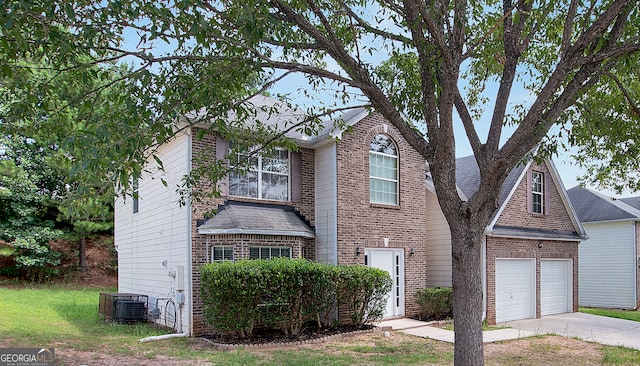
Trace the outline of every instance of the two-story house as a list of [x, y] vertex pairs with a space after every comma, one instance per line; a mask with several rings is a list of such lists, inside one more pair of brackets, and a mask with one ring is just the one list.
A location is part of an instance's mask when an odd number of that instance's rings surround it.
[[[181, 207], [175, 188], [199, 160], [193, 158], [205, 151], [213, 151], [217, 159], [225, 159], [230, 144], [212, 132], [199, 139], [199, 127], [190, 127], [157, 151], [165, 166], [163, 171], [151, 159], [146, 174], [135, 185], [140, 199], [117, 199], [115, 240], [119, 261], [119, 291], [150, 295], [150, 308], [158, 307], [160, 315], [174, 314], [176, 330], [194, 335], [206, 333], [209, 329], [203, 314], [199, 291], [199, 266], [213, 261], [280, 257], [301, 257], [332, 264], [363, 264], [387, 270], [393, 278], [393, 287], [388, 299], [385, 317], [415, 316], [421, 312], [415, 301], [416, 291], [427, 286], [451, 284], [451, 264], [447, 226], [437, 204], [424, 160], [380, 114], [359, 108], [342, 116], [344, 130], [330, 123], [318, 136], [310, 137], [293, 132], [287, 134], [299, 147], [297, 151], [279, 150], [253, 157], [248, 170], [234, 171], [217, 184], [222, 196], [202, 203], [189, 202]], [[583, 233], [551, 161], [539, 166], [530, 163], [512, 174], [505, 186], [500, 209], [487, 233], [485, 280], [487, 317], [492, 321], [544, 315], [547, 297], [558, 312], [576, 311], [577, 244]], [[278, 116], [264, 115], [264, 123], [282, 123], [286, 119], [299, 120], [301, 112], [286, 108], [277, 101], [266, 97], [255, 97], [250, 101], [255, 105], [279, 108]], [[530, 306], [516, 315], [501, 316], [513, 303], [515, 290], [527, 292], [529, 298], [517, 300], [518, 308]], [[462, 159], [457, 169], [473, 181], [473, 165]], [[475, 187], [460, 178], [461, 195], [470, 195]], [[204, 214], [213, 209], [218, 213], [207, 219]], [[519, 282], [515, 284], [502, 284], [505, 279]]]

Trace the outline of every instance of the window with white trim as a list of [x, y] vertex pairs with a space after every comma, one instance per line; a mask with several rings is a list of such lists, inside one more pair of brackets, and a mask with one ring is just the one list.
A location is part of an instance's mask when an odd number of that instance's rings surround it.
[[235, 157], [237, 162], [242, 162], [242, 165], [238, 164], [238, 169], [232, 169], [229, 175], [229, 195], [236, 196], [285, 201], [289, 201], [289, 190], [290, 160], [289, 151], [285, 149], [277, 148], [268, 154], [258, 154], [253, 156], [243, 153], [237, 153]]
[[211, 249], [211, 262], [218, 262], [227, 260], [228, 261], [234, 261], [233, 246], [213, 246]]
[[370, 203], [377, 203], [394, 205], [398, 205], [398, 152], [397, 147], [393, 140], [388, 136], [383, 134], [379, 134], [374, 137], [370, 143], [369, 157], [370, 179]]
[[533, 171], [531, 178], [531, 208], [533, 213], [538, 214], [544, 214], [544, 174], [540, 172]]
[[259, 247], [249, 247], [249, 259], [270, 259], [274, 258], [281, 257], [291, 258], [291, 247], [269, 247], [261, 246]]

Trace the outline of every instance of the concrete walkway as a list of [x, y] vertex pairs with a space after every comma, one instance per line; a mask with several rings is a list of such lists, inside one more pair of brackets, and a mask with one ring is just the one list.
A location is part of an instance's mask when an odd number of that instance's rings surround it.
[[530, 319], [507, 322], [506, 325], [519, 330], [533, 332], [536, 334], [555, 334], [567, 337], [573, 337], [588, 341], [615, 346], [622, 346], [640, 350], [640, 322], [581, 313], [568, 313], [547, 316], [537, 319]]
[[[626, 347], [640, 350], [640, 322], [626, 320], [580, 313], [569, 313], [546, 316], [539, 319], [530, 319], [507, 322], [503, 324], [509, 328], [492, 330], [483, 332], [483, 343], [488, 343], [529, 337], [537, 335], [552, 334], [568, 337], [573, 337], [588, 341], [609, 345]], [[421, 337], [452, 343], [454, 342], [454, 332], [433, 326], [434, 322], [426, 322], [406, 318], [383, 321], [376, 325], [380, 327], [389, 327], [400, 332]]]
[[[380, 327], [389, 327], [400, 332], [425, 338], [454, 343], [454, 332], [452, 331], [433, 326], [434, 322], [425, 322], [406, 318], [383, 321], [376, 325]], [[509, 328], [483, 331], [483, 342], [488, 343], [523, 338], [536, 335], [536, 333], [531, 331]]]

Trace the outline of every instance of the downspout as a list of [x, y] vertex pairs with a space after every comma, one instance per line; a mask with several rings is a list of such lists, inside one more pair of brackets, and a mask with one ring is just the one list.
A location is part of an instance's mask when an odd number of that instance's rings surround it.
[[145, 342], [175, 338], [188, 337], [190, 333], [170, 333], [172, 334], [168, 334], [156, 336], [151, 336], [140, 339], [139, 342], [143, 343]]

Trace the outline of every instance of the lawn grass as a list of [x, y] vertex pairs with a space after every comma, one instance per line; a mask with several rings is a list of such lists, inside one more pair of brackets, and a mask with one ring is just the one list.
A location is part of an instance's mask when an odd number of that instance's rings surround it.
[[[59, 358], [58, 366], [83, 363], [100, 365], [95, 360], [100, 357], [121, 357], [128, 364], [135, 364], [171, 359], [185, 365], [209, 363], [224, 365], [381, 365], [451, 365], [453, 361], [453, 345], [394, 332], [388, 337], [380, 333], [351, 336], [341, 341], [328, 342], [317, 345], [266, 349], [223, 351], [214, 348], [198, 338], [177, 338], [155, 342], [139, 343], [139, 338], [166, 333], [149, 324], [125, 325], [106, 323], [98, 317], [98, 301], [100, 292], [113, 292], [115, 289], [76, 289], [57, 287], [38, 286], [29, 288], [0, 288], [0, 347], [54, 347]], [[520, 343], [501, 354], [487, 358], [487, 365], [521, 365], [524, 358], [532, 362], [542, 364], [563, 358], [562, 349], [554, 345], [539, 344], [540, 340], [531, 339], [510, 342], [530, 342], [531, 353], [525, 355]], [[596, 358], [581, 354], [578, 364], [602, 364], [633, 365], [640, 359], [640, 351], [616, 347], [591, 345], [599, 350]]]
[[76, 348], [82, 350], [100, 349], [103, 344], [119, 344], [152, 335], [164, 334], [167, 332], [143, 324], [125, 325], [106, 323], [99, 318], [98, 311], [98, 301], [100, 290], [90, 289], [77, 290], [55, 287], [40, 287], [36, 288], [10, 289], [0, 287], [0, 315], [0, 332], [5, 339], [10, 339], [14, 346], [37, 347], [56, 344], [63, 335], [65, 340], [74, 342]]
[[640, 322], [640, 311], [636, 310], [626, 310], [614, 309], [592, 308], [580, 308], [579, 311], [585, 313], [590, 314], [610, 317], [636, 321]]

